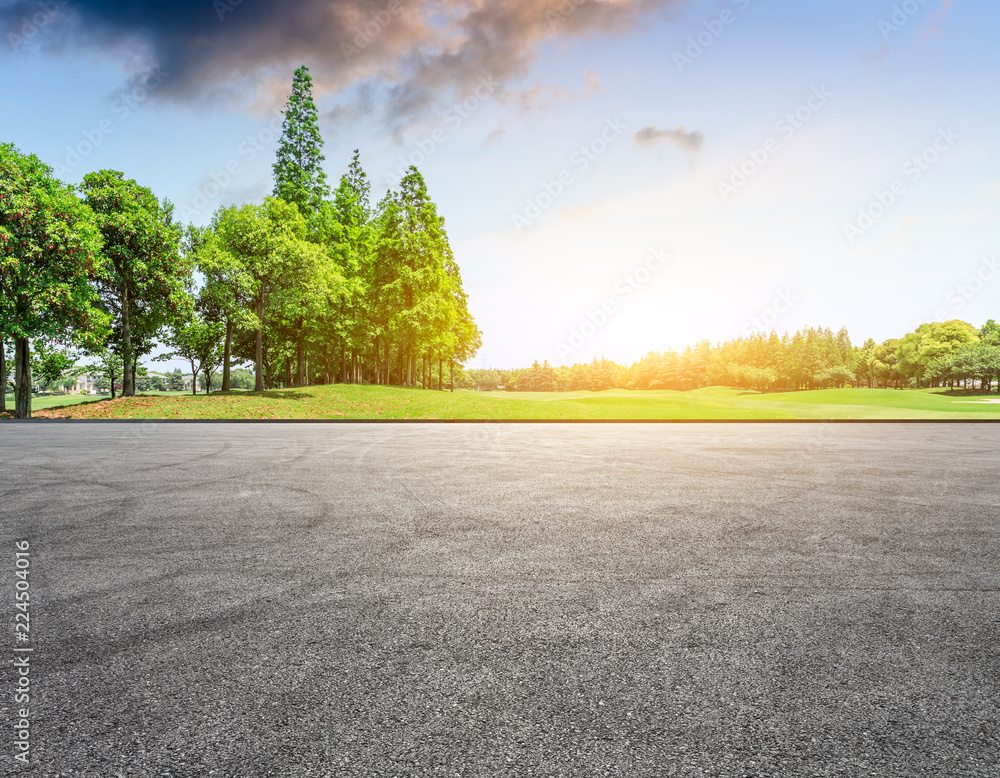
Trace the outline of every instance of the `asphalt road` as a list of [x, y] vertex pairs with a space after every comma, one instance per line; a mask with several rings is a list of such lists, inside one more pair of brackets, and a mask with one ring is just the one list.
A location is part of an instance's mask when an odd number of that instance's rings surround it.
[[[0, 601], [13, 624], [14, 541], [31, 542], [31, 757], [34, 776], [939, 776], [1000, 776], [1000, 425], [496, 425], [4, 424], [0, 426]], [[4, 659], [0, 774], [20, 771], [13, 759], [12, 663]], [[19, 645], [5, 628], [3, 654]]]

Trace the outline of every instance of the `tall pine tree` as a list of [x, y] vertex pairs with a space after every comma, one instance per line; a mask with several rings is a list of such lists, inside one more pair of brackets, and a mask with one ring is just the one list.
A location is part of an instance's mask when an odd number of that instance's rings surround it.
[[275, 182], [274, 196], [287, 202], [296, 204], [303, 215], [307, 217], [316, 211], [323, 199], [329, 195], [330, 191], [322, 165], [325, 159], [322, 153], [323, 140], [319, 130], [317, 109], [312, 96], [312, 79], [306, 66], [302, 66], [295, 71], [291, 93], [285, 107], [282, 133], [273, 170]]

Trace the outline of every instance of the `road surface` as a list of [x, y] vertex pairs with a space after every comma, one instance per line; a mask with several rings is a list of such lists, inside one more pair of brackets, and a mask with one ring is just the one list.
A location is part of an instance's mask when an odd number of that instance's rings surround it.
[[[170, 424], [4, 423], [0, 425], [0, 511], [5, 619], [14, 623], [15, 541], [30, 542], [31, 654], [30, 755], [35, 776], [971, 776], [1000, 775], [1000, 427], [987, 424], [695, 425], [595, 424]], [[14, 773], [15, 669], [4, 662], [2, 774]], [[3, 653], [22, 645], [8, 628]]]

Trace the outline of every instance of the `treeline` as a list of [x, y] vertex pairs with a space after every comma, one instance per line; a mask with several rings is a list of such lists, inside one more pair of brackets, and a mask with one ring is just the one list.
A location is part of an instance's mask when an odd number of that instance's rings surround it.
[[[174, 219], [173, 206], [116, 170], [87, 174], [80, 188], [57, 181], [48, 165], [8, 144], [0, 144], [0, 388], [13, 373], [16, 417], [30, 417], [32, 371], [54, 381], [75, 363], [79, 352], [95, 361], [91, 370], [121, 383], [124, 396], [135, 394], [141, 359], [162, 344], [170, 350], [156, 359], [183, 359], [190, 364], [196, 391], [200, 375], [210, 390], [214, 371], [221, 366], [221, 389], [231, 388], [231, 364], [254, 363], [254, 389], [336, 382], [357, 382], [445, 388], [445, 373], [478, 353], [482, 336], [469, 312], [461, 277], [441, 218], [419, 171], [411, 166], [398, 187], [372, 205], [368, 177], [360, 166], [358, 151], [334, 192], [327, 186], [311, 78], [306, 67], [296, 70], [274, 166], [275, 192], [261, 204], [221, 207], [206, 228], [184, 227]], [[13, 371], [7, 365], [7, 345], [13, 344]]]
[[684, 391], [711, 386], [724, 386], [765, 392], [851, 387], [889, 388], [958, 386], [991, 390], [995, 382], [1000, 392], [1000, 326], [992, 319], [979, 329], [959, 320], [924, 324], [905, 336], [878, 343], [870, 339], [861, 346], [854, 346], [846, 327], [835, 333], [828, 328], [806, 328], [793, 334], [759, 333], [714, 345], [705, 340], [680, 352], [673, 350], [649, 352], [637, 362], [625, 366], [606, 359], [560, 367], [536, 362], [529, 368], [506, 370], [467, 370], [460, 385], [480, 390], [557, 391], [620, 389]]

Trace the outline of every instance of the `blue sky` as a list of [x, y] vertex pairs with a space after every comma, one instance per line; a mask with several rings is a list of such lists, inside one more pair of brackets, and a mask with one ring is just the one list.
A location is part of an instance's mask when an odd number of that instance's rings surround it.
[[[95, 3], [66, 0], [34, 37], [12, 40], [39, 4], [0, 0], [0, 138], [37, 154], [74, 182], [93, 169], [116, 168], [174, 202], [184, 220], [204, 224], [218, 205], [259, 200], [270, 192], [274, 139], [268, 124], [283, 102], [295, 63], [313, 68], [323, 119], [328, 174], [335, 182], [358, 147], [377, 199], [397, 180], [401, 162], [417, 161], [446, 221], [485, 346], [473, 365], [513, 366], [543, 359], [566, 364], [600, 355], [627, 362], [647, 351], [733, 337], [751, 330], [847, 325], [856, 342], [900, 336], [924, 321], [961, 318], [976, 325], [999, 315], [1000, 124], [991, 89], [1000, 61], [991, 33], [1000, 27], [1000, 6], [981, 0], [822, 3], [737, 1], [582, 3], [561, 29], [552, 18], [502, 16], [540, 4], [511, 3], [471, 22], [476, 2], [412, 3], [375, 17], [387, 3], [302, 1], [311, 14], [336, 12], [336, 20], [306, 40], [299, 28], [284, 30], [247, 4], [213, 20], [192, 5], [190, 29], [168, 19], [123, 20]], [[389, 19], [356, 58], [343, 54], [343, 19]], [[634, 135], [647, 126], [659, 130], [660, 140], [641, 144]], [[477, 44], [478, 29], [507, 31]], [[220, 36], [209, 53], [199, 43], [208, 33]]]

